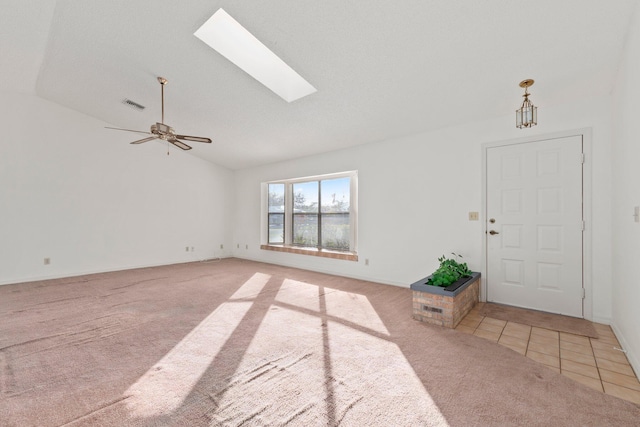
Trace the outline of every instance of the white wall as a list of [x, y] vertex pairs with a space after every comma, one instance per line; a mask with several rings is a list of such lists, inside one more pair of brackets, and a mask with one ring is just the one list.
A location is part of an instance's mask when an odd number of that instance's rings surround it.
[[[593, 278], [592, 315], [594, 320], [608, 322], [611, 317], [611, 217], [610, 206], [611, 200], [610, 101], [608, 97], [575, 104], [552, 107], [539, 106], [539, 126], [525, 130], [516, 129], [512, 113], [500, 119], [479, 122], [357, 147], [349, 149], [236, 172], [236, 189], [237, 199], [234, 256], [354, 277], [385, 283], [406, 286], [432, 272], [437, 265], [437, 257], [451, 252], [462, 253], [472, 269], [480, 271], [482, 264], [482, 224], [468, 221], [468, 211], [481, 211], [481, 195], [482, 143], [532, 136], [588, 127], [593, 130], [593, 157], [592, 161], [593, 195], [592, 230], [594, 268], [589, 273]], [[359, 262], [353, 262], [260, 250], [260, 183], [269, 180], [338, 172], [348, 170], [359, 170]], [[365, 266], [364, 259], [369, 259], [371, 265]]]
[[[480, 270], [482, 263], [482, 223], [467, 221], [468, 211], [481, 211], [481, 143], [589, 127], [593, 129], [592, 191], [592, 241], [593, 320], [607, 323], [613, 318], [614, 328], [634, 356], [640, 354], [640, 316], [634, 305], [640, 298], [634, 279], [635, 260], [640, 259], [640, 225], [631, 222], [631, 207], [640, 204], [637, 163], [640, 153], [632, 118], [638, 107], [634, 102], [640, 90], [632, 79], [640, 67], [637, 31], [628, 43], [615, 98], [615, 183], [612, 197], [611, 99], [605, 98], [560, 106], [539, 106], [539, 126], [526, 130], [515, 129], [511, 113], [504, 117], [381, 142], [277, 164], [233, 172], [173, 149], [168, 157], [165, 146], [155, 142], [131, 147], [122, 135], [103, 129], [103, 122], [30, 95], [0, 92], [0, 117], [4, 118], [0, 151], [0, 284], [54, 277], [188, 261], [228, 255], [405, 286], [434, 270], [438, 256], [454, 251], [463, 254], [472, 269]], [[345, 171], [359, 170], [359, 262], [353, 262], [260, 250], [260, 183], [269, 180]], [[184, 246], [195, 246], [196, 252], [185, 253]], [[42, 264], [45, 257], [51, 258], [51, 266]]]
[[[167, 147], [157, 142], [131, 146], [125, 133], [103, 129], [106, 123], [27, 94], [1, 92], [0, 97], [0, 116], [3, 120], [0, 146], [0, 284], [118, 269], [190, 261], [224, 255], [219, 249], [221, 243], [230, 248], [233, 195], [233, 173], [175, 149], [167, 156]], [[195, 252], [185, 252], [185, 246], [194, 246]], [[51, 259], [51, 265], [43, 265], [45, 256]]]
[[623, 60], [619, 70], [618, 81], [614, 92], [613, 113], [614, 134], [613, 157], [613, 195], [612, 215], [613, 225], [613, 327], [637, 373], [640, 373], [640, 281], [638, 271], [640, 256], [640, 223], [634, 221], [632, 214], [634, 206], [640, 206], [640, 133], [638, 129], [639, 122], [637, 118], [640, 113], [640, 87], [637, 80], [640, 75], [640, 11], [636, 10], [628, 37]]

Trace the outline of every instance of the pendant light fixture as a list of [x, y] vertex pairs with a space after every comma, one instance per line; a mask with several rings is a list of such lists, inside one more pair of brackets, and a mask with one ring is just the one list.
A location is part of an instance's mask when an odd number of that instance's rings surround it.
[[534, 80], [530, 79], [527, 79], [520, 82], [519, 86], [525, 89], [524, 100], [520, 108], [516, 112], [516, 127], [521, 128], [526, 128], [531, 127], [537, 125], [537, 107], [534, 106], [528, 98], [530, 94], [528, 93], [527, 89], [534, 84]]

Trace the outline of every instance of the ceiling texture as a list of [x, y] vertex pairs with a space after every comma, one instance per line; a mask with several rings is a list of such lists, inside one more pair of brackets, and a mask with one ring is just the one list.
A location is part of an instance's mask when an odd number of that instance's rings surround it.
[[[541, 112], [546, 106], [608, 94], [612, 89], [630, 21], [639, 0], [400, 0], [316, 0], [228, 1], [196, 0], [0, 0], [0, 47], [4, 57], [0, 69], [0, 90], [32, 92], [43, 98], [97, 118], [117, 127], [144, 130], [161, 118], [159, 76], [169, 79], [165, 91], [165, 122], [182, 134], [212, 137], [213, 144], [194, 144], [191, 154], [233, 170], [241, 169], [450, 126], [514, 114], [524, 92], [517, 84], [527, 78], [535, 79], [531, 99]], [[289, 104], [192, 35], [219, 7], [225, 10], [316, 88], [317, 92]], [[126, 144], [140, 136], [98, 128], [113, 135], [113, 144]], [[122, 103], [125, 97], [147, 107], [141, 113]]]

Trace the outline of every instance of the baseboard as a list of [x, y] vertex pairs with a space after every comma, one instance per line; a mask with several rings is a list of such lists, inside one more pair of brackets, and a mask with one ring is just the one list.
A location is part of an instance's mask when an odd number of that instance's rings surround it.
[[607, 325], [611, 325], [612, 321], [613, 320], [609, 317], [592, 316], [594, 317], [590, 319], [585, 319], [588, 320], [589, 320], [595, 323], [599, 323]]
[[410, 283], [400, 282], [381, 279], [358, 275], [350, 274], [306, 266], [302, 266], [294, 263], [280, 262], [269, 261], [251, 257], [234, 255], [235, 258], [258, 262], [269, 264], [282, 266], [321, 273], [331, 275], [366, 281], [370, 282], [406, 288], [409, 288]]
[[637, 377], [640, 376], [640, 360], [637, 355], [631, 348], [628, 344], [628, 342], [625, 337], [617, 326], [614, 323], [610, 325], [620, 344], [622, 348], [625, 352], [627, 358]]
[[120, 266], [111, 268], [79, 271], [54, 274], [48, 275], [32, 276], [14, 279], [0, 280], [0, 286], [5, 285], [24, 283], [37, 281], [50, 280], [71, 277], [76, 277], [85, 275], [105, 273], [117, 271], [122, 271], [143, 268], [157, 267], [162, 266], [176, 264], [183, 264], [197, 262], [205, 262], [214, 259], [221, 259], [231, 257], [229, 256], [216, 256], [202, 259], [192, 260], [169, 260], [162, 262], [147, 264], [141, 264], [125, 266]]

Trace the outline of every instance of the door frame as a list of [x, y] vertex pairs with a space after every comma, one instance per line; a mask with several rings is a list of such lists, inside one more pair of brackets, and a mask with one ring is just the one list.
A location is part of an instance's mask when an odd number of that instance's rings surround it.
[[580, 128], [577, 129], [546, 134], [538, 134], [531, 136], [485, 143], [481, 144], [482, 156], [481, 197], [482, 205], [480, 215], [482, 238], [482, 264], [481, 268], [482, 276], [480, 291], [480, 301], [487, 302], [487, 267], [488, 263], [487, 238], [487, 155], [488, 149], [497, 147], [530, 143], [552, 139], [556, 139], [573, 136], [582, 136], [584, 159], [583, 166], [583, 220], [585, 224], [582, 246], [583, 258], [582, 267], [583, 287], [585, 294], [583, 301], [583, 317], [588, 320], [593, 320], [592, 262], [592, 128]]

